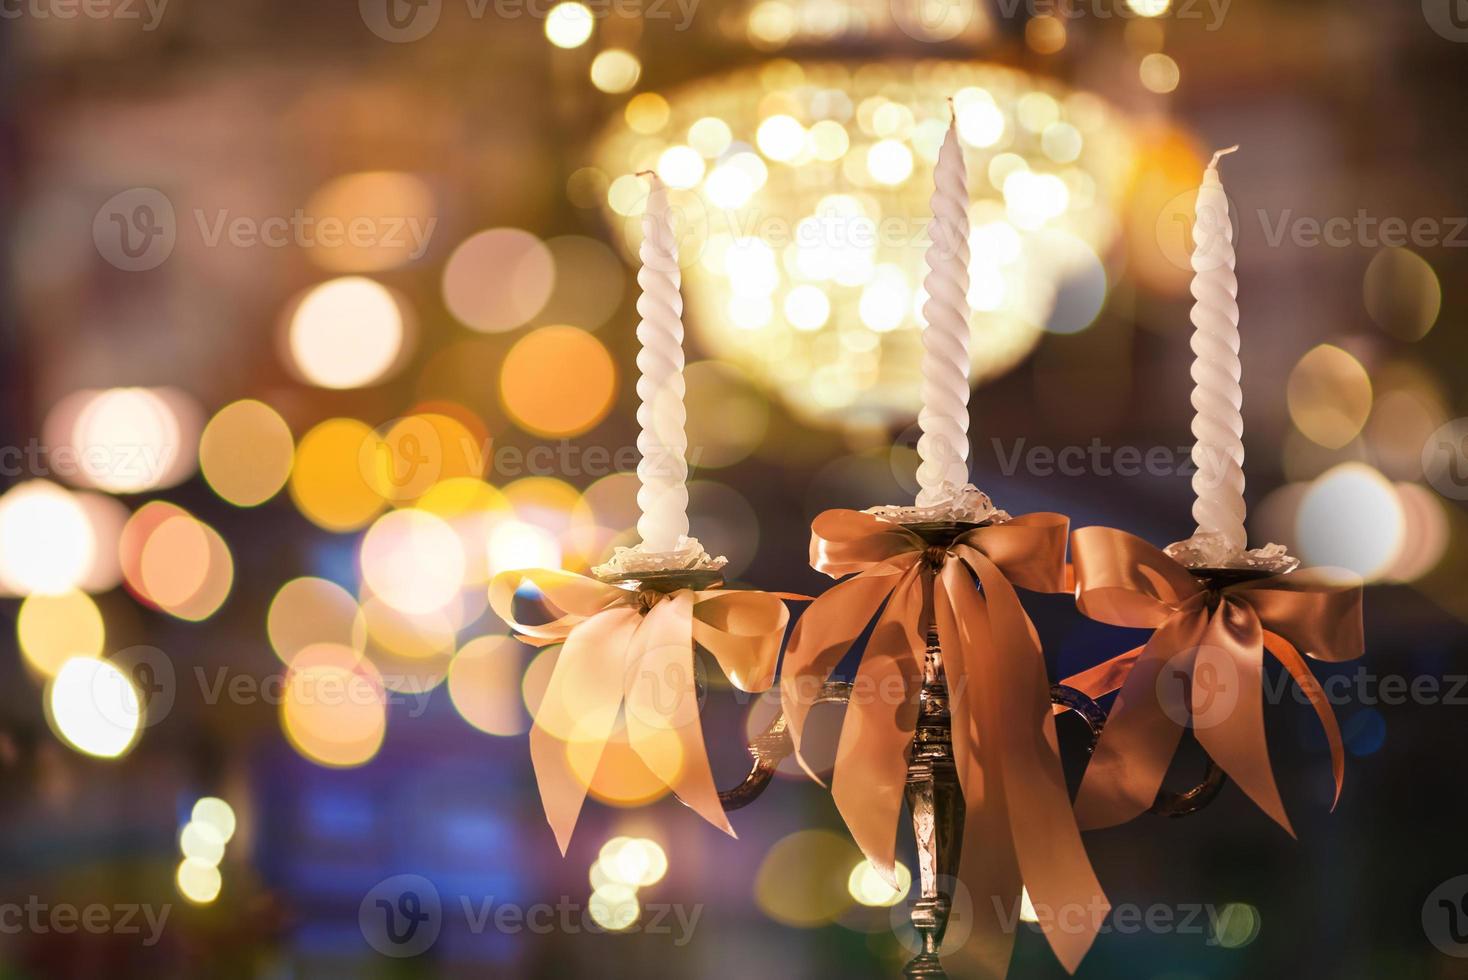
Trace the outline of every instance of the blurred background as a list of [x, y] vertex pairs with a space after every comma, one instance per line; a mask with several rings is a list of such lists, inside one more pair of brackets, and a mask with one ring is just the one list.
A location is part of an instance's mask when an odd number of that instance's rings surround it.
[[[973, 480], [1009, 511], [1054, 510], [1166, 543], [1189, 535], [1189, 285], [1193, 195], [1212, 149], [1243, 144], [1222, 166], [1238, 246], [1250, 537], [1367, 579], [1368, 652], [1360, 662], [1318, 665], [1349, 746], [1345, 795], [1332, 815], [1328, 752], [1312, 713], [1285, 686], [1266, 711], [1275, 766], [1300, 839], [1292, 841], [1232, 787], [1202, 813], [1086, 835], [1110, 899], [1171, 924], [1107, 930], [1078, 975], [1173, 980], [1269, 976], [1468, 977], [1468, 846], [1463, 837], [1468, 524], [1467, 359], [1468, 196], [1462, 184], [1468, 15], [1461, 2], [1147, 0], [327, 0], [19, 0], [3, 9], [4, 381], [0, 419], [0, 613], [6, 618], [0, 722], [0, 976], [895, 976], [909, 955], [904, 901], [862, 864], [826, 793], [790, 767], [726, 838], [678, 806], [621, 741], [580, 767], [593, 797], [563, 860], [541, 815], [524, 736], [548, 663], [486, 610], [485, 583], [504, 568], [556, 565], [583, 572], [635, 538], [636, 254], [648, 167], [673, 189], [686, 303], [692, 528], [741, 586], [814, 593], [829, 585], [807, 567], [808, 521], [821, 510], [911, 501], [927, 204], [951, 95], [973, 194]], [[1057, 679], [1130, 647], [1137, 637], [1083, 620], [1066, 597], [1027, 597]], [[704, 724], [721, 784], [745, 772], [743, 744], [775, 711], [712, 678]], [[1039, 933], [1021, 926], [1012, 976], [1063, 977]], [[815, 757], [833, 758], [841, 710], [815, 714]], [[1085, 732], [1070, 717], [1059, 724], [1075, 779]], [[1200, 760], [1183, 758], [1171, 781], [1188, 785]]]

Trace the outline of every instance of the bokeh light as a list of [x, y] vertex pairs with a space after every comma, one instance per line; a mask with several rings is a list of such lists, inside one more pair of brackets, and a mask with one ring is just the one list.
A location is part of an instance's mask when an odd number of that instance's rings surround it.
[[1328, 448], [1340, 448], [1352, 441], [1360, 432], [1371, 412], [1373, 395], [1370, 375], [1358, 360], [1342, 348], [1323, 343], [1309, 351], [1295, 366], [1289, 376], [1286, 391], [1287, 402], [1291, 418], [1299, 430], [1313, 441]]
[[546, 15], [544, 26], [545, 35], [556, 47], [567, 49], [577, 48], [582, 45], [590, 38], [594, 28], [594, 20], [591, 10], [580, 2], [561, 2], [552, 7]]
[[458, 713], [471, 725], [488, 734], [500, 736], [522, 735], [527, 729], [529, 721], [522, 704], [520, 684], [528, 659], [525, 646], [507, 636], [487, 635], [474, 638], [460, 648], [450, 663], [447, 682], [449, 694]]
[[345, 174], [327, 182], [310, 197], [305, 210], [314, 220], [318, 233], [305, 254], [318, 265], [333, 272], [374, 272], [401, 267], [424, 257], [437, 225], [437, 208], [433, 193], [421, 178], [404, 172], [376, 171]]
[[175, 879], [176, 887], [181, 895], [190, 902], [197, 905], [207, 905], [216, 900], [222, 888], [222, 877], [217, 866], [190, 858], [185, 858], [176, 869]]
[[1399, 556], [1404, 541], [1405, 517], [1396, 489], [1376, 470], [1362, 463], [1344, 463], [1321, 475], [1311, 486], [1301, 501], [1296, 523], [1296, 532], [1302, 556], [1309, 565], [1345, 570], [1369, 582], [1388, 573]]
[[848, 890], [852, 898], [861, 905], [880, 908], [895, 906], [906, 898], [911, 886], [911, 871], [899, 861], [894, 868], [898, 886], [894, 889], [868, 860], [864, 858], [853, 867], [848, 878]]
[[355, 767], [365, 764], [379, 751], [386, 729], [385, 690], [376, 668], [351, 648], [320, 643], [299, 653], [290, 665], [281, 703], [281, 723], [288, 740], [303, 756], [320, 765], [337, 768]]
[[226, 843], [233, 837], [237, 826], [237, 818], [234, 810], [227, 801], [217, 797], [201, 797], [195, 804], [191, 812], [191, 822], [210, 827], [219, 835], [220, 839]]
[[109, 662], [91, 657], [73, 657], [63, 663], [48, 683], [45, 702], [47, 719], [55, 733], [67, 744], [81, 753], [100, 758], [118, 758], [133, 747], [141, 731], [144, 714], [141, 696], [125, 673]]
[[1418, 341], [1431, 330], [1439, 316], [1442, 300], [1441, 284], [1432, 266], [1418, 254], [1406, 248], [1387, 248], [1377, 252], [1368, 265], [1363, 284], [1363, 297], [1366, 308], [1373, 321], [1389, 335], [1405, 341]]
[[295, 464], [290, 474], [289, 487], [293, 501], [302, 514], [318, 526], [331, 531], [349, 531], [365, 525], [385, 506], [383, 499], [364, 475], [360, 461], [366, 445], [369, 455], [374, 454], [378, 437], [369, 426], [359, 420], [338, 418], [325, 421], [306, 432], [297, 447]]
[[199, 446], [199, 465], [204, 478], [221, 498], [238, 507], [254, 507], [270, 499], [283, 487], [289, 476], [295, 453], [294, 441], [288, 425], [275, 409], [260, 401], [247, 399], [229, 404], [216, 413], [204, 429]]
[[590, 69], [590, 79], [597, 89], [610, 94], [625, 93], [635, 87], [641, 75], [641, 64], [635, 55], [623, 49], [615, 48], [608, 48], [599, 53], [592, 62]]
[[313, 577], [301, 577], [284, 583], [273, 597], [267, 615], [267, 635], [276, 655], [288, 665], [299, 652], [315, 644], [326, 643], [362, 651], [366, 643], [366, 620], [354, 596], [336, 583]]
[[18, 643], [27, 664], [44, 676], [53, 676], [66, 661], [74, 657], [100, 657], [105, 643], [106, 632], [101, 612], [89, 596], [78, 590], [54, 595], [37, 594], [29, 596], [22, 602], [16, 618], [16, 630]]
[[137, 559], [137, 576], [129, 580], [139, 594], [163, 610], [181, 619], [200, 622], [212, 615], [228, 596], [234, 580], [233, 560], [227, 545], [217, 531], [188, 514], [180, 512], [167, 517], [147, 532]]
[[456, 597], [465, 584], [465, 556], [458, 537], [446, 522], [430, 512], [408, 508], [391, 512], [381, 517], [369, 528], [361, 543], [360, 562], [364, 581], [375, 594], [399, 611], [410, 614], [425, 614], [441, 609]]
[[287, 342], [291, 366], [309, 383], [331, 389], [349, 389], [377, 383], [390, 374], [402, 362], [408, 342], [404, 301], [394, 292], [367, 277], [353, 276], [327, 281], [308, 290], [289, 315]]
[[11, 594], [61, 594], [78, 587], [93, 568], [96, 550], [91, 522], [75, 496], [55, 484], [42, 480], [31, 480], [16, 485], [0, 497], [0, 584]]
[[481, 332], [496, 333], [516, 329], [538, 315], [547, 303], [557, 280], [555, 261], [550, 251], [540, 239], [530, 232], [514, 228], [493, 228], [470, 236], [454, 250], [444, 267], [442, 283], [444, 302], [451, 313], [465, 326]]
[[616, 368], [606, 348], [593, 335], [572, 326], [551, 326], [538, 329], [521, 338], [507, 354], [501, 374], [500, 389], [505, 408], [521, 427], [537, 435], [567, 437], [582, 434], [600, 422], [609, 410], [616, 390]]
[[851, 869], [863, 856], [845, 837], [823, 830], [803, 830], [789, 835], [774, 844], [761, 861], [754, 884], [756, 904], [767, 916], [785, 925], [801, 928], [815, 928], [831, 923], [841, 916], [853, 901], [848, 885]]

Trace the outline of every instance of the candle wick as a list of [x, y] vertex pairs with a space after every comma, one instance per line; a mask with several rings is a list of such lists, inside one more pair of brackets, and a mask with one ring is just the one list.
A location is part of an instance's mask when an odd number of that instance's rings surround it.
[[953, 97], [951, 95], [945, 99], [950, 109], [951, 120], [956, 123], [956, 110]]
[[656, 171], [651, 169], [647, 169], [636, 172], [635, 176], [639, 177], [650, 176], [656, 176]]
[[1239, 144], [1235, 145], [1219, 150], [1214, 154], [1209, 164], [1209, 169], [1216, 169], [1222, 156], [1237, 152], [1240, 148]]

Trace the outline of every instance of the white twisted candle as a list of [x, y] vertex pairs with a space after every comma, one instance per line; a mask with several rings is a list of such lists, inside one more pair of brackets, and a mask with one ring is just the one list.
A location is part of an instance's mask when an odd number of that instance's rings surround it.
[[1195, 329], [1190, 343], [1195, 356], [1191, 371], [1195, 386], [1190, 399], [1196, 413], [1191, 427], [1195, 440], [1191, 458], [1196, 468], [1191, 482], [1196, 498], [1192, 510], [1198, 534], [1220, 533], [1234, 552], [1246, 550], [1242, 426], [1242, 405], [1239, 320], [1232, 229], [1228, 204], [1218, 172], [1219, 158], [1238, 149], [1237, 145], [1216, 153], [1208, 166], [1197, 197], [1192, 264], [1195, 273], [1190, 289], [1196, 301], [1190, 313]]
[[640, 374], [636, 389], [640, 400], [637, 417], [641, 430], [636, 444], [642, 456], [637, 471], [640, 483], [638, 531], [647, 552], [674, 552], [685, 543], [689, 529], [686, 454], [687, 450], [682, 310], [677, 249], [665, 187], [655, 174], [646, 172], [652, 187], [642, 221], [644, 237], [640, 250], [638, 313], [641, 318], [636, 334], [642, 346], [636, 359]]
[[920, 427], [917, 507], [931, 507], [942, 503], [955, 488], [967, 485], [970, 309], [967, 298], [969, 251], [968, 191], [962, 150], [958, 142], [955, 119], [950, 125], [940, 150], [935, 170], [935, 189], [931, 199], [930, 245], [925, 256], [929, 271], [924, 283], [928, 298], [923, 308], [924, 319]]

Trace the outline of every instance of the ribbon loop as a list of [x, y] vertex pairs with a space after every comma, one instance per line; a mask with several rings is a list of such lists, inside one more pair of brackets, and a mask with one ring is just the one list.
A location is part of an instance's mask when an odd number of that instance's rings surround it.
[[[869, 514], [827, 510], [812, 524], [811, 565], [833, 577], [856, 574], [819, 597], [799, 620], [786, 656], [781, 683], [786, 715], [796, 747], [815, 692], [875, 617], [877, 622], [863, 657], [843, 728], [832, 784], [834, 798], [853, 836], [875, 868], [889, 873], [914, 727], [929, 623], [936, 624], [948, 684], [955, 763], [968, 810], [959, 880], [970, 892], [976, 921], [971, 940], [986, 967], [1002, 976], [1014, 942], [1013, 917], [1025, 885], [1036, 899], [1057, 908], [1090, 910], [1090, 919], [1045, 930], [1060, 963], [1073, 972], [1094, 939], [1108, 906], [1082, 847], [1060, 765], [1045, 666], [1038, 638], [1014, 588], [1065, 592], [1067, 519], [1058, 514], [1033, 514], [963, 532], [947, 547], [931, 547], [913, 532]], [[857, 698], [855, 690], [877, 680], [889, 681], [889, 693]]]
[[[651, 772], [701, 816], [732, 836], [733, 831], [719, 801], [702, 732], [695, 673], [694, 645], [705, 646], [736, 686], [753, 693], [770, 687], [789, 614], [779, 597], [759, 592], [724, 590], [680, 590], [669, 594], [621, 588], [565, 571], [534, 569], [502, 572], [490, 583], [490, 605], [524, 642], [536, 645], [564, 644], [555, 659], [546, 693], [532, 713], [531, 753], [546, 817], [564, 855], [587, 794], [587, 783], [619, 721], [625, 726], [629, 745]], [[514, 596], [527, 583], [535, 587], [554, 617], [547, 623], [525, 624], [515, 616]], [[573, 745], [582, 764], [573, 770], [567, 755]]]
[[[1200, 744], [1257, 805], [1287, 832], [1294, 833], [1280, 798], [1268, 752], [1263, 719], [1263, 663], [1266, 650], [1282, 663], [1308, 697], [1327, 735], [1338, 799], [1343, 779], [1344, 750], [1333, 712], [1297, 648], [1322, 661], [1350, 660], [1363, 652], [1362, 589], [1320, 579], [1308, 573], [1264, 578], [1210, 590], [1167, 554], [1138, 538], [1115, 529], [1095, 527], [1077, 530], [1071, 538], [1078, 607], [1089, 617], [1115, 625], [1154, 629], [1153, 637], [1139, 655], [1134, 650], [1065, 680], [1095, 698], [1121, 688], [1084, 777], [1076, 804], [1084, 827], [1108, 826], [1131, 818], [1151, 806], [1184, 727], [1192, 727]], [[1168, 676], [1179, 676], [1188, 697], [1178, 703]]]

